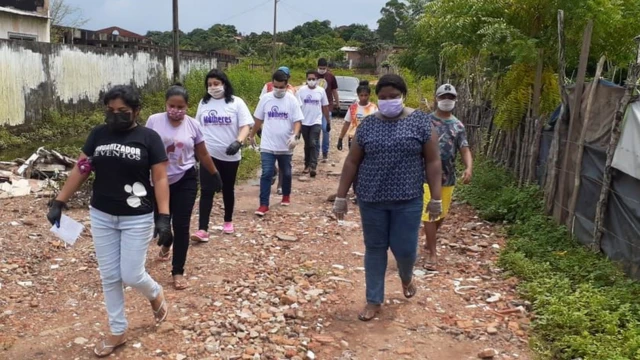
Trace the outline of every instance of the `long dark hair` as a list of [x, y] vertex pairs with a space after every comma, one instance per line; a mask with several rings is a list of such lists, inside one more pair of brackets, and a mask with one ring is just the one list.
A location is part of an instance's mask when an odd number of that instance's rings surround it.
[[213, 78], [220, 80], [224, 86], [224, 93], [225, 103], [229, 103], [233, 102], [234, 89], [226, 74], [222, 71], [217, 69], [212, 69], [207, 75], [204, 81], [205, 91], [202, 101], [206, 105], [212, 97], [208, 92], [208, 79]]

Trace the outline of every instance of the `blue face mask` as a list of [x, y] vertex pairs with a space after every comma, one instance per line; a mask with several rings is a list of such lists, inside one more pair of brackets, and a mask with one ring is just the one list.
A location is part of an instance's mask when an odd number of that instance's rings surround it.
[[394, 118], [400, 116], [404, 108], [403, 98], [398, 98], [400, 99], [380, 100], [378, 102], [378, 106], [380, 113], [384, 116], [388, 118]]

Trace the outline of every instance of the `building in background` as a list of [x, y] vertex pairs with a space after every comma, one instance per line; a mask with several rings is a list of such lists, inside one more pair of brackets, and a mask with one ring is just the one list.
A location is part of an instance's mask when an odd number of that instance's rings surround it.
[[117, 48], [144, 50], [150, 50], [158, 46], [149, 38], [116, 26], [94, 31], [90, 30], [55, 26], [55, 32], [57, 36], [56, 42], [75, 45], [82, 45], [98, 47]]
[[0, 39], [24, 40], [29, 41], [50, 42], [50, 31], [51, 23], [49, 13], [49, 0], [0, 0]]

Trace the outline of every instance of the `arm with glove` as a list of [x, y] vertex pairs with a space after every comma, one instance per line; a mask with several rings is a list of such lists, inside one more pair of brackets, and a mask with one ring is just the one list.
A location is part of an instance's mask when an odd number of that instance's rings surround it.
[[47, 216], [48, 221], [53, 225], [60, 227], [60, 221], [63, 209], [68, 209], [66, 204], [73, 195], [88, 178], [92, 170], [91, 159], [82, 152], [76, 165], [72, 170], [62, 189], [54, 199], [49, 202], [49, 210]]

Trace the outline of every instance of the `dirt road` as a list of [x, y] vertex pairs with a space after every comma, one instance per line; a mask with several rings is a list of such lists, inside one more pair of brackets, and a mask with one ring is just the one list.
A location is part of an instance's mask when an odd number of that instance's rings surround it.
[[[330, 151], [331, 162], [320, 166], [318, 178], [311, 181], [299, 181], [302, 147], [296, 149], [292, 206], [282, 209], [274, 190], [272, 212], [263, 220], [252, 215], [257, 206], [258, 188], [255, 181], [237, 187], [236, 235], [227, 236], [217, 233], [208, 244], [192, 246], [186, 268], [191, 287], [184, 291], [174, 291], [170, 285], [170, 264], [155, 261], [157, 246], [151, 246], [148, 259], [148, 270], [165, 288], [170, 304], [168, 320], [159, 327], [154, 326], [149, 303], [131, 289], [127, 291], [127, 314], [130, 326], [127, 345], [110, 358], [121, 359], [373, 359], [477, 359], [484, 349], [495, 349], [495, 359], [529, 359], [526, 332], [529, 322], [525, 314], [528, 304], [516, 299], [514, 279], [505, 279], [494, 263], [504, 242], [499, 229], [477, 220], [471, 208], [456, 204], [444, 228], [440, 244], [441, 268], [439, 273], [427, 273], [418, 267], [415, 273], [420, 287], [416, 297], [408, 301], [403, 298], [394, 262], [390, 260], [387, 278], [386, 308], [379, 318], [365, 324], [355, 318], [364, 302], [363, 247], [357, 208], [352, 207], [345, 226], [338, 226], [331, 214], [331, 205], [325, 198], [336, 190], [339, 170], [346, 152]], [[92, 347], [108, 329], [98, 273], [90, 235], [88, 230], [73, 248], [66, 248], [49, 233], [45, 218], [46, 200], [27, 197], [0, 202], [0, 322], [0, 359], [93, 359]], [[222, 225], [221, 199], [217, 198], [212, 221], [213, 226]], [[69, 215], [88, 224], [88, 210], [72, 208]], [[198, 224], [195, 213], [192, 226]]]

